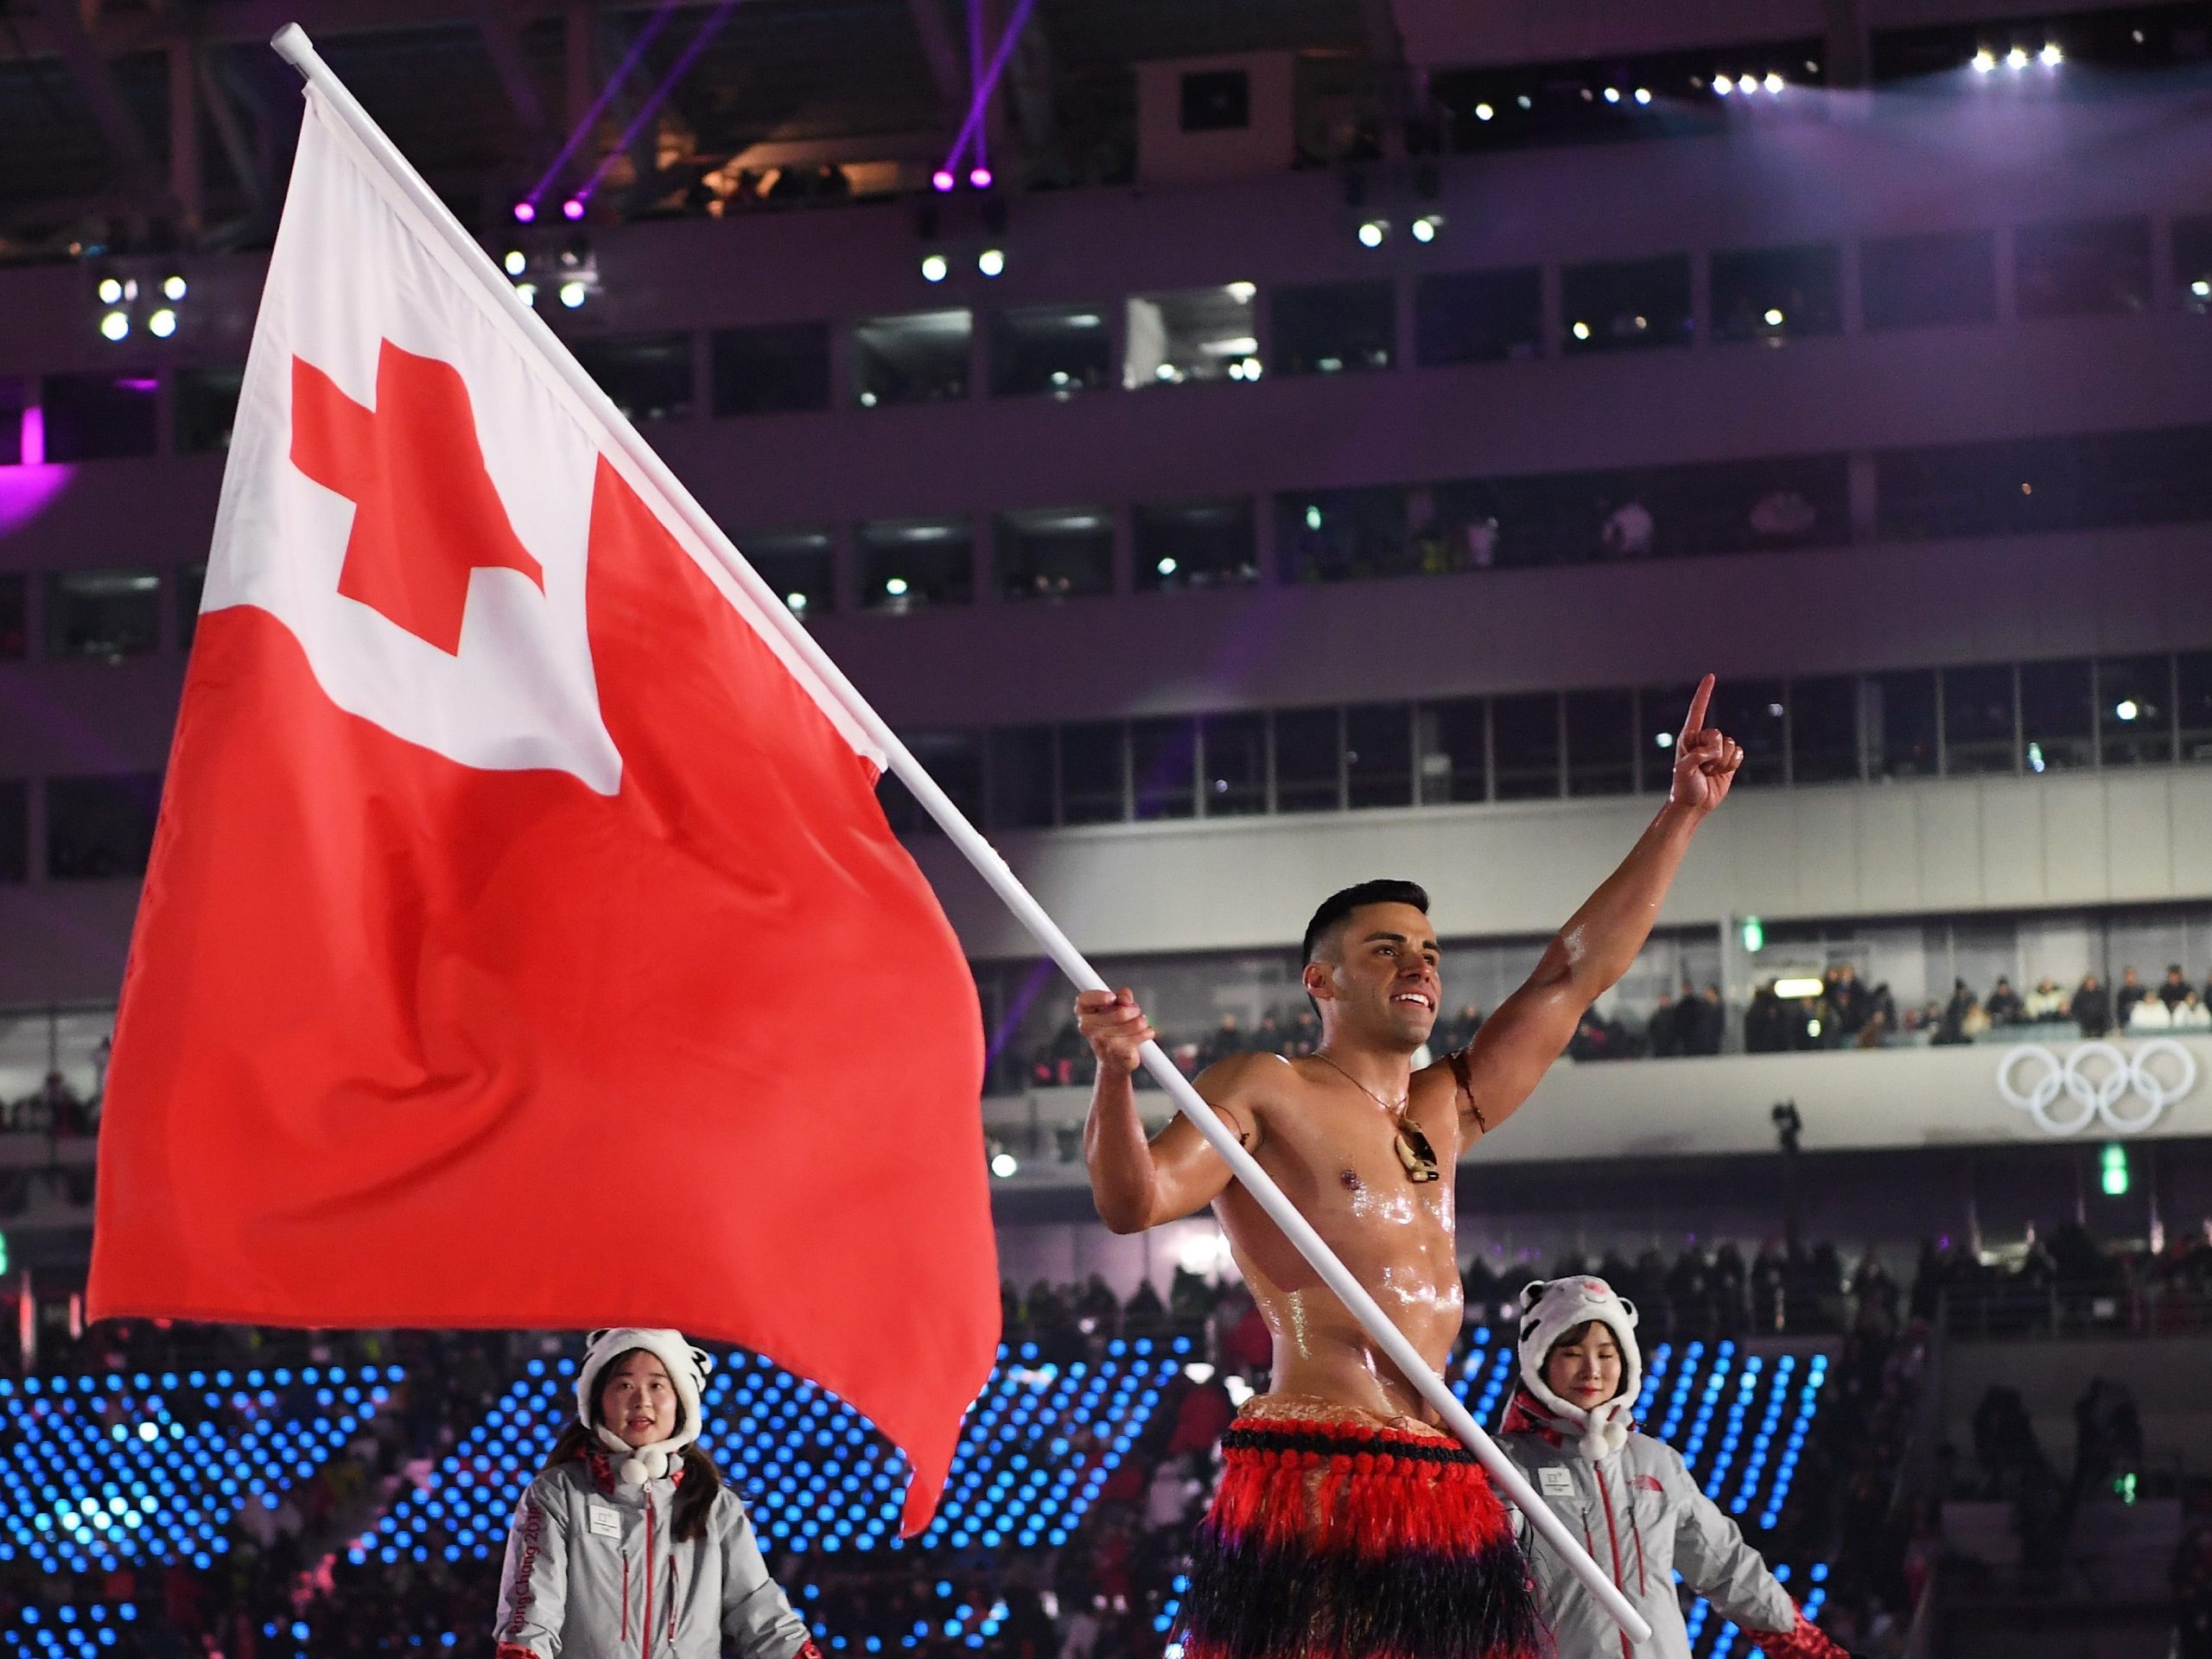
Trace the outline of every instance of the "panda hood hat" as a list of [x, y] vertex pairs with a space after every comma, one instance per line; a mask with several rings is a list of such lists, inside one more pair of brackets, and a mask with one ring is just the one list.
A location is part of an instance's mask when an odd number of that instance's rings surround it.
[[[1522, 1291], [1518, 1353], [1521, 1388], [1563, 1426], [1582, 1429], [1578, 1448], [1592, 1463], [1611, 1456], [1621, 1448], [1633, 1427], [1632, 1417], [1642, 1388], [1640, 1351], [1634, 1333], [1638, 1320], [1634, 1305], [1619, 1297], [1605, 1281], [1588, 1274], [1530, 1282]], [[1548, 1385], [1542, 1374], [1554, 1345], [1567, 1333], [1592, 1320], [1605, 1324], [1614, 1338], [1621, 1356], [1622, 1382], [1614, 1397], [1587, 1411], [1567, 1402]]]
[[[708, 1354], [690, 1345], [680, 1332], [671, 1329], [613, 1328], [592, 1332], [576, 1377], [575, 1395], [578, 1419], [608, 1452], [620, 1456], [616, 1476], [623, 1487], [638, 1487], [669, 1474], [683, 1448], [699, 1439], [702, 1426], [702, 1396], [714, 1363]], [[602, 1380], [612, 1363], [626, 1352], [641, 1349], [663, 1363], [680, 1403], [676, 1433], [660, 1442], [633, 1447], [612, 1429], [597, 1421], [596, 1408]]]

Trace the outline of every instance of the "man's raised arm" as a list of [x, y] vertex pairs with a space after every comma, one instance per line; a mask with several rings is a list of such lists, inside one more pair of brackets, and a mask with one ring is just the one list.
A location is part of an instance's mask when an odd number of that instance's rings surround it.
[[[1187, 1120], [1179, 1116], [1148, 1141], [1136, 1104], [1133, 1079], [1143, 1044], [1157, 1034], [1125, 988], [1118, 992], [1085, 991], [1076, 1001], [1079, 1028], [1097, 1057], [1097, 1072], [1084, 1132], [1084, 1155], [1097, 1211], [1110, 1231], [1133, 1233], [1199, 1210], [1220, 1195], [1231, 1179], [1228, 1166]], [[1244, 1054], [1211, 1067], [1196, 1085], [1249, 1151], [1255, 1145], [1253, 1119], [1236, 1101], [1238, 1082], [1257, 1057]]]
[[1703, 722], [1715, 681], [1707, 674], [1698, 687], [1675, 749], [1675, 763], [1668, 800], [1626, 857], [1554, 937], [1529, 980], [1483, 1026], [1468, 1049], [1467, 1088], [1459, 1096], [1460, 1111], [1473, 1135], [1495, 1128], [1523, 1102], [1568, 1043], [1586, 1010], [1626, 971], [1643, 946], [1698, 825], [1726, 796], [1744, 756], [1741, 747]]

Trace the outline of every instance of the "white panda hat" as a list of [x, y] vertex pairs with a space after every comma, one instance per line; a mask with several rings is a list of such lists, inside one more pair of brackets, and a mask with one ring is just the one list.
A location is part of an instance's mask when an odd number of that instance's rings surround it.
[[[639, 1487], [668, 1474], [682, 1449], [699, 1439], [702, 1426], [702, 1398], [706, 1379], [714, 1368], [711, 1356], [689, 1344], [680, 1332], [671, 1329], [613, 1328], [591, 1332], [576, 1378], [575, 1395], [578, 1418], [608, 1451], [621, 1455], [617, 1478], [624, 1487]], [[594, 1421], [594, 1408], [603, 1374], [614, 1360], [633, 1349], [647, 1351], [661, 1361], [676, 1391], [681, 1410], [676, 1433], [662, 1441], [633, 1448], [612, 1429]]]
[[[1522, 1386], [1560, 1421], [1584, 1427], [1579, 1447], [1586, 1459], [1595, 1463], [1618, 1452], [1627, 1440], [1642, 1385], [1640, 1352], [1634, 1333], [1638, 1317], [1633, 1304], [1619, 1297], [1605, 1281], [1588, 1274], [1533, 1281], [1522, 1289], [1518, 1354]], [[1613, 1398], [1586, 1412], [1554, 1393], [1544, 1381], [1543, 1371], [1553, 1346], [1568, 1332], [1592, 1320], [1605, 1324], [1614, 1337], [1622, 1361], [1622, 1386]]]

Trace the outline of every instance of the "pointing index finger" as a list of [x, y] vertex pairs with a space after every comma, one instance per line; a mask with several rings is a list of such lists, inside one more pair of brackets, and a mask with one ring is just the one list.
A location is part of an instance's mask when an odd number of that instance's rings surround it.
[[1704, 720], [1716, 677], [1712, 674], [1707, 673], [1700, 681], [1694, 695], [1681, 734], [1680, 742], [1685, 746], [1703, 729]]

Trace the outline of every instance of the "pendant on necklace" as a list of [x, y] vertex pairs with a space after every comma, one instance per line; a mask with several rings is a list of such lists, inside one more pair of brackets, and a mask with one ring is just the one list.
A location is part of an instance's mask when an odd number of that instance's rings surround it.
[[1433, 1148], [1425, 1134], [1417, 1125], [1402, 1120], [1395, 1141], [1395, 1149], [1410, 1182], [1417, 1185], [1436, 1182], [1441, 1179], [1440, 1165]]

